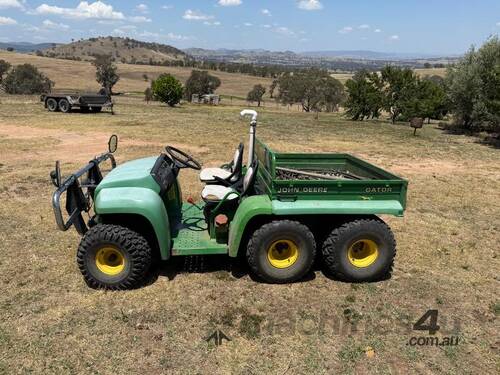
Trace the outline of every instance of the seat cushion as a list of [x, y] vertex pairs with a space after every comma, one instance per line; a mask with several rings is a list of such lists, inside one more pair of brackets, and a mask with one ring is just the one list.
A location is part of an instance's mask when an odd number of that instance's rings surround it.
[[[228, 193], [235, 192], [232, 188], [219, 185], [206, 185], [203, 190], [201, 194], [202, 198], [207, 201], [219, 201], [223, 199]], [[226, 199], [231, 200], [238, 198], [238, 194], [234, 193], [229, 195]]]
[[210, 181], [214, 181], [215, 180], [214, 176], [216, 176], [223, 179], [227, 179], [231, 174], [231, 171], [220, 168], [206, 168], [202, 170], [201, 171], [199, 177], [202, 182]]

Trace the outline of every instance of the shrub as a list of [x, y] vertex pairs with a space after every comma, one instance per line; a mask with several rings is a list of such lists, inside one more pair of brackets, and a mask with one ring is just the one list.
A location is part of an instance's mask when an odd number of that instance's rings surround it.
[[176, 78], [169, 74], [161, 74], [157, 79], [152, 82], [152, 89], [153, 97], [161, 102], [165, 103], [172, 107], [179, 103], [182, 97], [183, 93], [183, 88], [181, 83]]
[[190, 100], [193, 94], [201, 95], [210, 94], [214, 93], [216, 89], [220, 86], [221, 82], [219, 78], [211, 75], [206, 71], [193, 70], [185, 85], [185, 99]]
[[247, 95], [247, 101], [252, 102], [257, 102], [258, 106], [260, 107], [261, 102], [264, 94], [265, 94], [266, 90], [261, 84], [256, 84], [253, 88]]
[[51, 80], [44, 75], [34, 66], [30, 64], [24, 64], [17, 66], [10, 71], [4, 80], [3, 83], [5, 90], [9, 94], [39, 94], [50, 91], [54, 84]]

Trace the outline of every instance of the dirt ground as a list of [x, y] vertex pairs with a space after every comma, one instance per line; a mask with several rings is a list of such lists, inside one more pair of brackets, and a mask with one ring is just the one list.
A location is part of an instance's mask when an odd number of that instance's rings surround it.
[[[48, 113], [34, 97], [0, 96], [0, 366], [0, 374], [122, 373], [169, 374], [335, 374], [497, 374], [500, 370], [499, 301], [500, 151], [477, 143], [474, 138], [448, 134], [429, 124], [413, 137], [412, 130], [404, 124], [391, 125], [383, 121], [359, 123], [349, 122], [337, 114], [320, 114], [318, 121], [311, 115], [264, 107], [261, 112], [257, 136], [278, 151], [350, 152], [409, 180], [408, 208], [404, 218], [384, 217], [395, 233], [398, 249], [392, 278], [375, 283], [353, 284], [338, 281], [322, 269], [321, 262], [303, 281], [288, 285], [270, 285], [255, 280], [244, 263], [221, 257], [176, 258], [163, 264], [146, 287], [128, 292], [95, 291], [86, 286], [76, 266], [75, 253], [79, 238], [75, 231], [61, 232], [56, 229], [50, 201], [53, 188], [48, 177], [55, 160], [61, 160], [63, 174], [67, 175], [107, 148], [107, 139], [112, 133], [120, 137], [117, 162], [160, 153], [168, 143], [186, 150], [207, 166], [229, 161], [238, 142], [247, 138], [247, 123], [238, 118], [240, 106], [182, 106], [174, 109], [125, 97], [117, 98], [116, 114]], [[434, 336], [411, 327], [428, 309], [437, 309], [440, 329]], [[202, 187], [193, 171], [182, 171], [180, 176], [184, 197], [198, 197]], [[422, 343], [429, 337], [458, 338], [457, 346], [412, 345], [414, 337]], [[219, 346], [205, 340], [219, 330], [229, 338]]]

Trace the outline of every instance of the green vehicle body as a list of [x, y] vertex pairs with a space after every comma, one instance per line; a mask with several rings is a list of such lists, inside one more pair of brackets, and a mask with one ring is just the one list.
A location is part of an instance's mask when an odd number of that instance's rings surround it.
[[[97, 186], [94, 193], [94, 210], [96, 214], [95, 222], [107, 222], [110, 217], [115, 218], [119, 215], [136, 215], [147, 221], [152, 229], [162, 259], [166, 260], [172, 256], [206, 254], [226, 254], [232, 257], [238, 256], [247, 229], [252, 222], [292, 216], [323, 215], [386, 215], [402, 216], [406, 206], [407, 181], [353, 156], [345, 154], [276, 153], [257, 139], [254, 153], [259, 163], [255, 185], [257, 194], [242, 198], [235, 212], [229, 213], [229, 230], [225, 240], [218, 239], [213, 230], [202, 230], [193, 223], [204, 223], [203, 203], [192, 204], [183, 202], [181, 189], [176, 179], [165, 194], [160, 195], [160, 187], [151, 174], [157, 157], [146, 158], [127, 162], [113, 169]], [[278, 180], [276, 172], [278, 168], [330, 169], [334, 167], [364, 177], [358, 180]]]

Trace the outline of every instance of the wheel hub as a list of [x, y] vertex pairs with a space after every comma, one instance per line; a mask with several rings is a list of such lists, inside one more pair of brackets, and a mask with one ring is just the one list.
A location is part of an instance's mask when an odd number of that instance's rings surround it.
[[113, 247], [104, 247], [97, 251], [95, 260], [97, 268], [103, 273], [110, 276], [115, 276], [122, 272], [125, 268], [125, 258], [121, 252], [117, 249]]
[[379, 251], [378, 250], [378, 245], [374, 241], [366, 239], [362, 239], [357, 241], [350, 245], [347, 255], [350, 263], [356, 267], [360, 268], [364, 268], [369, 266], [377, 260]]
[[299, 251], [298, 247], [293, 241], [287, 240], [279, 240], [272, 243], [269, 247], [267, 252], [268, 260], [272, 266], [280, 269], [289, 267], [293, 265], [298, 259]]

